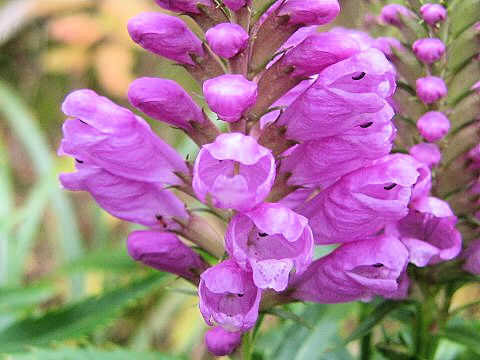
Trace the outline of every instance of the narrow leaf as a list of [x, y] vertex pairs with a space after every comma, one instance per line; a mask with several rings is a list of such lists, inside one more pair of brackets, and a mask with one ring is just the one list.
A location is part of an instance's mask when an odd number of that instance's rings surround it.
[[465, 325], [450, 325], [443, 330], [438, 333], [439, 336], [449, 340], [453, 342], [461, 344], [465, 346], [472, 351], [480, 355], [480, 334], [478, 330], [472, 327]]

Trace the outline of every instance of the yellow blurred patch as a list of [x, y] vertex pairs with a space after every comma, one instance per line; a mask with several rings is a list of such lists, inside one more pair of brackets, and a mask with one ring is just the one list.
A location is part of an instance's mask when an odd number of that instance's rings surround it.
[[75, 46], [65, 45], [67, 46], [61, 46], [51, 49], [42, 55], [41, 62], [44, 71], [71, 74], [71, 73], [80, 74], [87, 70], [90, 62], [90, 57], [86, 50]]
[[90, 46], [102, 38], [103, 34], [103, 30], [101, 26], [95, 18], [88, 14], [75, 14], [73, 15], [63, 16], [52, 20], [49, 24], [49, 36], [58, 41], [63, 43], [86, 47]]
[[104, 274], [99, 272], [90, 272], [85, 274], [85, 286], [86, 294], [89, 295], [97, 295], [102, 293], [103, 289]]
[[[452, 299], [450, 310], [454, 310], [460, 307], [473, 302], [480, 300], [480, 285], [476, 284], [468, 284], [456, 291]], [[471, 307], [472, 311], [474, 309], [478, 311], [479, 307]]]

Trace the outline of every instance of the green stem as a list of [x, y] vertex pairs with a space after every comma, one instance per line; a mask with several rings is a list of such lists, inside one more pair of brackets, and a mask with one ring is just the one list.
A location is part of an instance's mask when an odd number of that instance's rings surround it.
[[[360, 342], [361, 354], [360, 359], [363, 360], [369, 360], [371, 357], [371, 331], [365, 335], [361, 338]], [[368, 305], [369, 304], [361, 304], [360, 319], [360, 323], [362, 323], [365, 318], [369, 315], [370, 309]]]
[[242, 360], [251, 360], [251, 347], [252, 343], [251, 338], [251, 332], [245, 332], [242, 338]]

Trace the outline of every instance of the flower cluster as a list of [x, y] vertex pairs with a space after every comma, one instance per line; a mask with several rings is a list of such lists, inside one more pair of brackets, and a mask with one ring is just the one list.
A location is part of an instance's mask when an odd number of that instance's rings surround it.
[[[127, 94], [131, 105], [152, 118], [174, 126], [193, 139], [201, 148], [193, 164], [183, 160], [175, 150], [156, 136], [142, 118], [87, 89], [68, 94], [62, 108], [68, 117], [59, 153], [76, 158], [76, 172], [59, 177], [65, 189], [88, 191], [102, 208], [118, 218], [147, 226], [149, 230], [135, 231], [128, 238], [128, 253], [136, 260], [154, 268], [181, 276], [198, 286], [199, 306], [206, 323], [215, 327], [207, 332], [205, 340], [210, 351], [218, 356], [230, 353], [239, 345], [243, 333], [254, 327], [260, 310], [282, 303], [299, 300], [332, 303], [371, 299], [375, 296], [397, 299], [408, 296], [407, 264], [423, 267], [455, 258], [461, 250], [461, 233], [456, 229], [457, 219], [447, 202], [432, 195], [432, 172], [442, 159], [437, 145], [450, 131], [449, 117], [435, 105], [448, 93], [444, 80], [432, 74], [434, 64], [444, 58], [446, 50], [442, 41], [433, 36], [447, 12], [438, 4], [426, 4], [419, 10], [432, 35], [414, 42], [411, 50], [425, 66], [427, 76], [416, 80], [416, 95], [429, 109], [416, 121], [418, 131], [427, 142], [411, 146], [408, 154], [393, 150], [398, 125], [393, 122], [398, 74], [393, 65], [398, 52], [408, 51], [396, 38], [372, 38], [361, 32], [337, 27], [321, 33], [319, 26], [331, 23], [341, 10], [337, 0], [279, 0], [263, 13], [252, 13], [251, 0], [215, 2], [208, 0], [155, 1], [161, 8], [192, 17], [203, 33], [194, 33], [181, 18], [161, 12], [143, 13], [130, 20], [127, 28], [133, 41], [149, 51], [183, 66], [202, 86], [204, 99], [210, 111], [201, 108], [184, 89], [173, 80], [145, 77], [133, 81]], [[178, 197], [179, 190], [195, 198], [228, 223], [223, 240], [206, 221], [191, 211]], [[385, 23], [402, 28], [406, 18], [419, 16], [399, 4], [385, 6], [380, 16]], [[192, 242], [221, 261], [213, 265], [188, 246]], [[328, 255], [315, 259], [314, 246], [338, 244]], [[229, 125], [230, 132], [220, 132], [210, 114]], [[471, 151], [472, 162], [478, 167], [480, 150]], [[467, 262], [468, 269], [479, 269], [478, 259]]]

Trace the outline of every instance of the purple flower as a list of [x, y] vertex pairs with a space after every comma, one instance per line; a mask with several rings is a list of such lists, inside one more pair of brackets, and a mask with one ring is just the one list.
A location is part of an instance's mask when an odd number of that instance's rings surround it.
[[251, 0], [223, 0], [223, 3], [230, 9], [234, 11], [238, 11], [239, 10], [248, 4], [248, 6], [251, 2]]
[[128, 93], [128, 98], [131, 104], [144, 113], [156, 119], [177, 127], [187, 130], [191, 129], [191, 122], [204, 123], [204, 117], [202, 111], [185, 90], [174, 81], [170, 80], [150, 77], [143, 77], [135, 80], [130, 86]]
[[457, 219], [446, 202], [437, 198], [427, 197], [415, 203], [415, 209], [410, 211], [410, 213], [397, 224], [400, 238], [407, 248], [409, 252], [409, 261], [417, 266], [424, 266], [452, 259], [458, 255], [461, 249], [461, 236], [455, 225]]
[[324, 190], [311, 200], [299, 208], [298, 212], [309, 219], [309, 224], [313, 232], [316, 244], [341, 243], [358, 240], [374, 234], [387, 224], [397, 221], [408, 214], [408, 207], [413, 187], [419, 176], [413, 159], [407, 155], [395, 154], [376, 161], [370, 166], [359, 169], [344, 176], [337, 182]]
[[204, 145], [200, 151], [195, 162], [193, 180], [193, 189], [201, 201], [205, 201], [209, 195], [215, 206], [222, 208], [230, 208], [242, 211], [247, 211], [265, 199], [271, 189], [275, 176], [275, 161], [270, 150], [259, 145], [254, 138], [240, 133], [226, 133], [218, 136], [214, 143]]
[[437, 145], [435, 144], [424, 143], [420, 143], [411, 147], [408, 153], [417, 160], [424, 163], [430, 167], [436, 166], [441, 160], [441, 153]]
[[412, 190], [412, 193], [410, 205], [414, 204], [416, 200], [421, 200], [429, 196], [432, 186], [432, 176], [431, 171], [429, 165], [425, 163], [414, 158], [415, 159], [414, 163], [419, 176]]
[[199, 4], [206, 6], [213, 6], [212, 0], [154, 0], [158, 5], [163, 8], [175, 12], [183, 13], [202, 14], [198, 7]]
[[76, 164], [77, 172], [65, 174], [60, 174], [59, 179], [65, 189], [77, 191], [88, 191], [100, 206], [115, 217], [128, 221], [159, 229], [177, 229], [177, 223], [171, 219], [175, 217], [184, 220], [188, 219], [188, 214], [183, 203], [173, 194], [169, 190], [164, 190], [160, 184], [149, 182], [131, 180], [108, 172], [101, 168], [84, 164]]
[[450, 122], [446, 116], [442, 112], [434, 111], [429, 111], [420, 117], [417, 122], [417, 128], [420, 133], [427, 141], [434, 142], [443, 139], [448, 132], [450, 128]]
[[341, 26], [336, 26], [330, 30], [330, 32], [339, 34], [343, 34], [348, 35], [355, 39], [360, 47], [360, 50], [363, 51], [373, 46], [374, 40], [369, 34], [363, 31], [349, 28], [339, 27]]
[[475, 275], [480, 275], [480, 239], [476, 239], [470, 243], [465, 251], [464, 250], [463, 256], [465, 259], [465, 263], [463, 269]]
[[360, 51], [359, 45], [355, 39], [348, 34], [343, 34], [331, 32], [326, 32], [322, 33], [315, 33], [308, 36], [298, 45], [291, 50], [283, 57], [282, 62], [283, 66], [293, 66], [292, 76], [299, 77], [305, 77], [319, 73], [324, 69], [329, 66], [354, 55]]
[[181, 172], [187, 173], [188, 169], [180, 155], [171, 147], [155, 135], [145, 121], [128, 110], [115, 104], [108, 99], [100, 96], [90, 90], [78, 90], [69, 94], [62, 105], [62, 109], [65, 114], [74, 118], [66, 121], [63, 126], [64, 137], [58, 152], [62, 155], [69, 155], [75, 158], [78, 162], [102, 168], [113, 174], [137, 181], [145, 181], [175, 185], [180, 184], [181, 180], [173, 172]]
[[219, 326], [209, 329], [205, 334], [205, 341], [207, 348], [213, 355], [218, 356], [225, 356], [230, 354], [241, 344], [242, 336], [242, 332], [230, 332], [225, 330]]
[[472, 85], [471, 89], [472, 91], [480, 93], [480, 81], [478, 81], [473, 85]]
[[310, 0], [306, 1], [302, 0], [288, 0], [279, 6], [278, 16], [288, 16], [289, 24], [302, 25], [321, 25], [329, 23], [340, 13], [340, 6], [337, 0]]
[[440, 4], [429, 3], [422, 5], [420, 9], [421, 15], [424, 21], [431, 26], [434, 26], [439, 23], [444, 21], [447, 16], [447, 10]]
[[342, 245], [326, 256], [315, 261], [303, 275], [295, 282], [296, 288], [292, 295], [295, 299], [325, 303], [335, 303], [359, 300], [369, 300], [375, 295], [391, 296], [397, 293], [399, 289], [399, 280], [407, 263], [408, 253], [404, 245], [396, 238], [392, 236], [383, 236], [375, 238], [369, 238]]
[[247, 271], [253, 271], [253, 280], [256, 286], [262, 289], [271, 288], [278, 292], [286, 289], [291, 270], [294, 266], [297, 275], [303, 273], [313, 259], [313, 237], [307, 219], [281, 204], [263, 203], [247, 214], [238, 214], [230, 221], [225, 237], [225, 244], [227, 251], [240, 267]]
[[187, 279], [194, 280], [198, 278], [200, 273], [206, 268], [206, 265], [201, 259], [198, 254], [180, 241], [176, 235], [168, 232], [152, 231], [145, 230], [143, 231], [135, 231], [129, 234], [127, 242], [128, 253], [133, 259], [158, 270], [165, 271], [181, 276]]
[[417, 95], [420, 99], [420, 100], [426, 104], [431, 104], [435, 102], [444, 97], [447, 93], [447, 87], [443, 79], [439, 77], [433, 76], [429, 76], [417, 79], [416, 84], [416, 89]]
[[423, 39], [419, 39], [414, 42], [412, 46], [412, 49], [418, 59], [424, 63], [429, 64], [433, 63], [437, 61], [445, 54], [446, 48], [444, 44], [440, 39], [434, 38], [425, 38]]
[[227, 74], [208, 80], [203, 83], [203, 92], [207, 103], [212, 110], [217, 113], [220, 119], [229, 122], [234, 122], [238, 120], [242, 117], [243, 113], [255, 104], [257, 97], [257, 83], [248, 80], [242, 75], [235, 75]]
[[196, 36], [186, 25], [182, 20], [176, 17], [156, 12], [146, 12], [138, 15], [130, 20], [128, 24], [128, 31], [133, 41], [147, 50], [164, 57], [182, 64], [195, 65], [191, 55], [202, 57], [204, 53], [202, 46], [202, 42]]
[[384, 23], [395, 26], [400, 27], [403, 25], [402, 17], [412, 17], [413, 13], [408, 9], [404, 6], [399, 4], [388, 4], [383, 7], [380, 14], [380, 18]]
[[368, 49], [358, 54], [328, 67], [319, 75], [318, 79], [291, 104], [279, 119], [279, 124], [287, 126], [287, 137], [293, 139], [302, 141], [333, 136], [344, 132], [357, 126], [366, 124], [370, 122], [388, 122], [393, 116], [393, 110], [385, 99], [392, 95], [396, 87], [395, 80], [395, 72], [392, 65], [378, 49]]
[[282, 160], [281, 170], [292, 174], [289, 178], [289, 184], [302, 185], [310, 184], [325, 187], [330, 185], [346, 174], [359, 168], [370, 165], [372, 161], [387, 155], [390, 151], [396, 132], [395, 128], [391, 122], [379, 123], [370, 122], [364, 125], [355, 127], [339, 135], [315, 140], [309, 140], [297, 146], [289, 156]]
[[231, 58], [247, 48], [249, 36], [246, 32], [240, 25], [232, 23], [221, 23], [209, 29], [205, 35], [208, 43], [214, 53], [225, 58]]
[[232, 260], [226, 260], [202, 272], [199, 287], [199, 304], [200, 310], [205, 320], [208, 325], [219, 325], [227, 331], [235, 332], [238, 331], [247, 331], [254, 326], [258, 316], [259, 306], [261, 298], [261, 290], [256, 287], [252, 279], [252, 274], [243, 270]]

